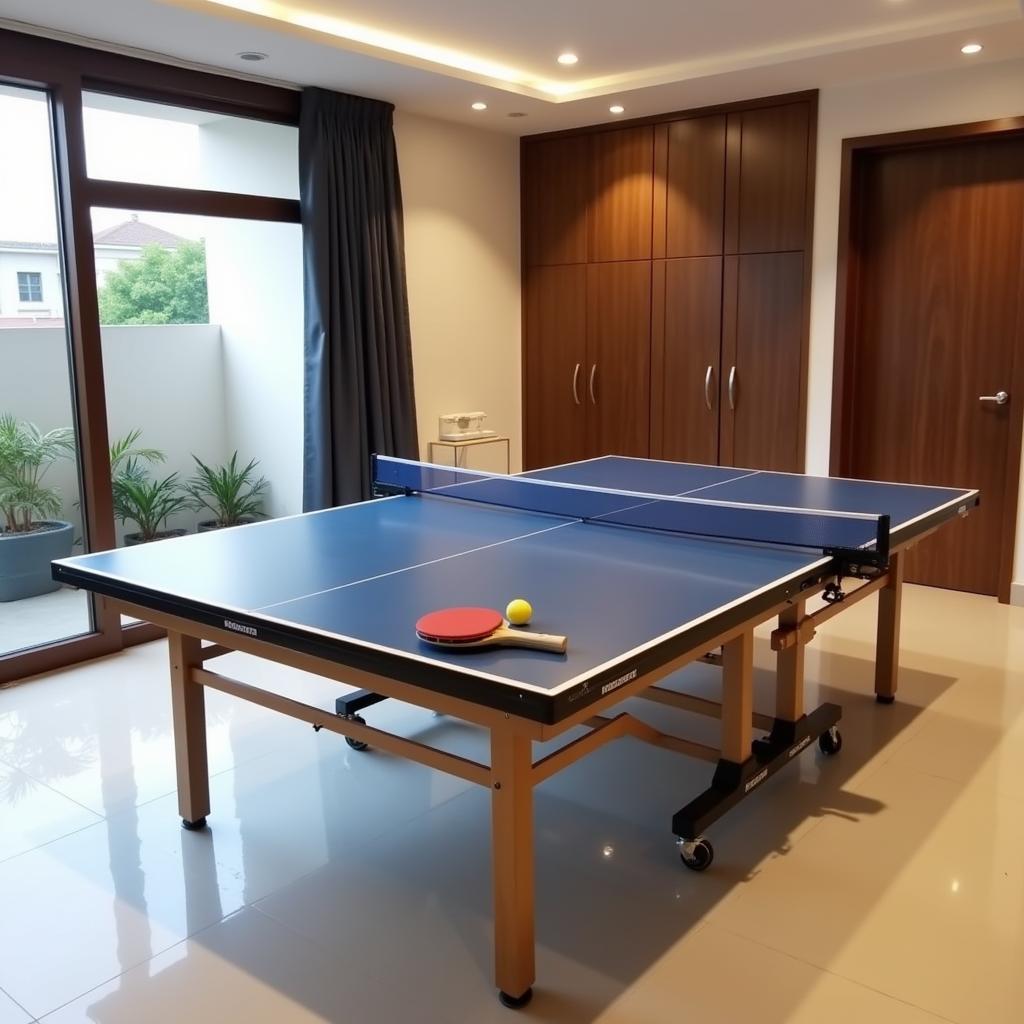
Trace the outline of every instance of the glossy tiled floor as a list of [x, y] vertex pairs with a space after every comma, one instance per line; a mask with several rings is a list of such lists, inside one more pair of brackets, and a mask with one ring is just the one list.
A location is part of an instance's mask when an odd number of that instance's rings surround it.
[[[783, 1022], [845, 1024], [1014, 1024], [1024, 1017], [1024, 610], [969, 596], [910, 588], [905, 602], [903, 674], [898, 704], [880, 708], [870, 699], [873, 601], [852, 608], [821, 631], [808, 656], [809, 696], [843, 703], [845, 749], [827, 762], [811, 751], [713, 830], [717, 861], [703, 876], [682, 869], [669, 834], [670, 814], [707, 781], [708, 767], [627, 740], [607, 748], [545, 784], [537, 792], [538, 979], [535, 1000], [519, 1016], [498, 1006], [490, 983], [489, 821], [486, 792], [377, 752], [353, 753], [340, 739], [213, 692], [208, 697], [213, 813], [207, 833], [184, 833], [177, 819], [164, 645], [156, 644], [0, 692], [0, 1024], [217, 1022], [379, 1024], [479, 1024], [526, 1021], [620, 1024]], [[372, 722], [482, 758], [486, 738], [468, 726], [393, 703], [370, 711]], [[329, 708], [336, 686], [232, 654], [217, 667]], [[679, 682], [713, 694], [717, 670], [697, 665]], [[634, 711], [670, 726], [675, 713], [642, 703]], [[762, 638], [757, 659], [767, 669], [771, 654]]]

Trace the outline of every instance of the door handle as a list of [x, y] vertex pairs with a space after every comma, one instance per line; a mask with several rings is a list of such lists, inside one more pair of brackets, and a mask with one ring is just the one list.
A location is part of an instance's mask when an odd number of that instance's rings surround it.
[[1004, 390], [1001, 390], [994, 395], [988, 396], [983, 395], [978, 397], [980, 402], [990, 402], [999, 405], [1005, 405], [1009, 400], [1009, 393]]
[[713, 409], [711, 388], [713, 375], [713, 367], [709, 364], [706, 371], [704, 383], [704, 398], [706, 407], [710, 412]]
[[578, 391], [578, 380], [581, 367], [581, 363], [577, 363], [573, 372], [572, 389], [574, 401], [577, 406], [581, 404], [581, 402]]
[[592, 404], [596, 405], [595, 388], [595, 380], [597, 368], [597, 364], [596, 363], [592, 365], [590, 374], [588, 387], [590, 399]]
[[730, 370], [728, 381], [728, 394], [729, 406], [731, 410], [735, 410], [736, 392], [737, 369], [734, 364]]

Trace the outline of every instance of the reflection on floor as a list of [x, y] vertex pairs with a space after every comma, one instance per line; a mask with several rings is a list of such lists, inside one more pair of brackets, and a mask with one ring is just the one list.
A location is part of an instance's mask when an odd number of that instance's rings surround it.
[[[54, 592], [16, 601], [0, 603], [0, 656], [89, 632], [91, 628], [88, 593], [82, 591], [63, 588]], [[0, 1024], [5, 1024], [4, 1019], [0, 1016]]]
[[[538, 980], [534, 1002], [518, 1016], [498, 1005], [491, 986], [487, 793], [377, 752], [353, 753], [341, 739], [215, 693], [208, 694], [213, 810], [209, 832], [183, 833], [176, 814], [164, 646], [156, 643], [0, 692], [0, 1024], [205, 1021], [454, 1024], [545, 1022], [760, 1024], [935, 1024], [1008, 1024], [1021, 1021], [1024, 982], [1024, 610], [973, 597], [910, 587], [906, 599], [900, 700], [886, 709], [870, 699], [873, 601], [852, 608], [823, 629], [808, 653], [809, 697], [844, 704], [844, 751], [829, 761], [810, 751], [713, 830], [716, 863], [701, 876], [682, 869], [670, 835], [670, 815], [707, 780], [708, 766], [626, 740], [608, 747], [545, 784], [537, 793]], [[485, 736], [465, 725], [393, 702], [370, 710], [370, 721], [483, 758]], [[232, 654], [218, 668], [328, 707], [338, 691], [335, 685]], [[684, 673], [687, 688], [714, 693], [717, 669], [697, 665]], [[668, 725], [675, 712], [641, 704], [637, 712]], [[758, 664], [771, 665], [767, 640], [759, 638]]]

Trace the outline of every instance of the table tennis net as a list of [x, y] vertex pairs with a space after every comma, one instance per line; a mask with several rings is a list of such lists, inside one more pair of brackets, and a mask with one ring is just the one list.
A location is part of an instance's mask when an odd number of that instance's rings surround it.
[[418, 493], [595, 523], [738, 541], [772, 544], [816, 550], [864, 565], [885, 566], [889, 555], [889, 516], [800, 509], [733, 502], [686, 495], [672, 496], [581, 485], [522, 476], [508, 476], [375, 455], [373, 471], [377, 493]]

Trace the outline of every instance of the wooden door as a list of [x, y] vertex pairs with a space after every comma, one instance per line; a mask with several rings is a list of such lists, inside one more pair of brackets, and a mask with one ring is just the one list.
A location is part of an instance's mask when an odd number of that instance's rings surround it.
[[717, 255], [723, 252], [726, 119], [724, 115], [686, 119], [668, 124], [664, 175], [665, 201], [665, 254], [668, 258]]
[[804, 250], [807, 240], [809, 189], [810, 107], [806, 102], [742, 111], [729, 116], [727, 155], [728, 159], [726, 253], [754, 253]]
[[588, 411], [588, 447], [591, 456], [614, 454], [645, 457], [649, 454], [650, 394], [651, 261], [590, 264], [587, 268], [587, 363], [586, 388]]
[[[1014, 385], [1014, 352], [1024, 347], [1024, 309], [1022, 303], [1022, 233], [1024, 229], [1024, 139], [969, 141], [864, 155], [855, 202], [858, 283], [852, 302], [855, 317], [844, 355], [845, 405], [842, 472], [852, 476], [981, 489], [981, 505], [965, 521], [926, 540], [909, 554], [906, 577], [916, 582], [991, 595], [1008, 588], [1021, 439], [1021, 384]], [[1002, 391], [1010, 396], [1004, 405], [978, 400]]]
[[592, 200], [590, 222], [590, 262], [647, 259], [652, 256], [653, 188], [653, 127], [645, 126], [602, 133], [592, 137]]
[[587, 269], [585, 264], [532, 268], [527, 271], [525, 285], [525, 428], [524, 465], [528, 468], [537, 468], [584, 459], [587, 454], [586, 356]]
[[773, 253], [726, 257], [723, 294], [723, 337], [721, 375], [721, 463], [737, 466], [793, 472], [801, 470], [802, 456], [800, 449], [803, 383], [801, 379], [803, 327], [804, 256], [798, 253]]
[[588, 240], [588, 209], [590, 201], [590, 139], [587, 135], [526, 142], [522, 148], [522, 217], [525, 261], [527, 266], [586, 263]]
[[652, 454], [670, 460], [715, 464], [719, 461], [719, 412], [721, 340], [722, 259], [719, 255], [668, 260], [655, 264], [654, 313], [655, 323], [653, 353], [655, 371], [652, 375], [652, 422], [652, 438], [658, 438]]

